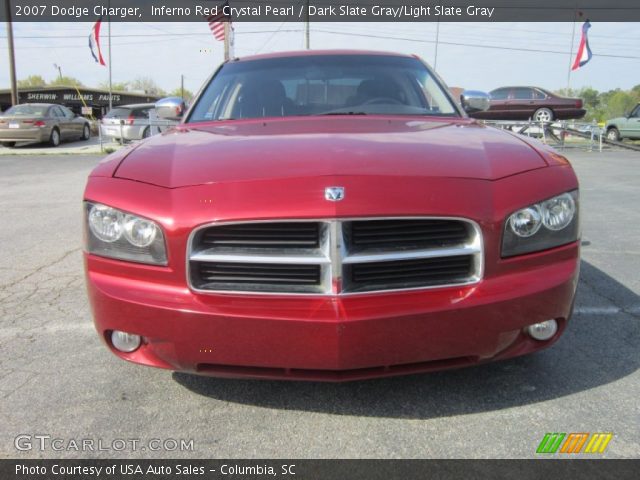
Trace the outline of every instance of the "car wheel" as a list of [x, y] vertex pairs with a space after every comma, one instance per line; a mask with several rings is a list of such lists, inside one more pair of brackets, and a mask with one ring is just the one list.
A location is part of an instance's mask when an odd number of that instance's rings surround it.
[[16, 142], [1, 142], [1, 145], [8, 148], [11, 148], [15, 146]]
[[150, 128], [148, 126], [143, 132], [142, 137], [143, 139], [148, 138], [151, 136]]
[[82, 139], [83, 140], [89, 140], [90, 136], [90, 130], [89, 125], [85, 124], [83, 128]]
[[611, 141], [620, 141], [621, 139], [619, 131], [615, 128], [613, 127], [608, 129], [606, 134], [606, 138]]
[[49, 141], [49, 143], [52, 147], [56, 147], [59, 146], [60, 142], [60, 134], [56, 127], [54, 128], [51, 133]]
[[535, 122], [549, 122], [553, 121], [554, 117], [552, 110], [551, 110], [547, 108], [541, 108], [537, 110], [536, 110], [533, 116], [533, 118]]

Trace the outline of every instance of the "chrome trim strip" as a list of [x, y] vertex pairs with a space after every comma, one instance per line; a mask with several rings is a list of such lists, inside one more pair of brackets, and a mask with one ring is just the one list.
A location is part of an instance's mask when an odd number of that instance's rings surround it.
[[288, 255], [284, 256], [272, 255], [257, 255], [252, 253], [242, 254], [216, 254], [198, 253], [190, 256], [190, 261], [209, 262], [244, 263], [286, 264], [316, 265], [321, 264], [331, 264], [331, 259], [325, 256], [318, 256]]
[[342, 259], [342, 264], [352, 264], [369, 263], [390, 261], [420, 259], [446, 257], [477, 254], [481, 251], [478, 248], [466, 245], [458, 248], [449, 248], [405, 251], [394, 253], [360, 254], [348, 255]]
[[[389, 217], [362, 217], [307, 219], [287, 219], [281, 218], [268, 220], [218, 221], [201, 225], [193, 229], [189, 236], [187, 246], [186, 265], [187, 285], [194, 292], [206, 294], [257, 295], [332, 296], [346, 296], [391, 293], [470, 285], [479, 282], [484, 276], [484, 249], [482, 232], [478, 224], [473, 220], [457, 217], [423, 216], [391, 216]], [[469, 237], [469, 242], [459, 247], [435, 248], [420, 250], [403, 251], [383, 250], [374, 254], [349, 254], [345, 243], [343, 223], [348, 222], [371, 220], [451, 220], [463, 222], [471, 226], [472, 231]], [[342, 280], [342, 265], [374, 262], [457, 256], [473, 255], [474, 272], [466, 281], [439, 285], [392, 289], [381, 289], [359, 292], [346, 292]], [[198, 232], [204, 229], [217, 226], [236, 224], [284, 223], [320, 223], [320, 249], [310, 249], [308, 254], [298, 251], [294, 254], [280, 255], [271, 252], [249, 253], [192, 253], [193, 241]], [[190, 261], [211, 261], [235, 263], [292, 263], [304, 265], [315, 264], [321, 266], [321, 284], [312, 291], [304, 291], [305, 287], [280, 291], [240, 290], [221, 290], [199, 289], [192, 286]]]

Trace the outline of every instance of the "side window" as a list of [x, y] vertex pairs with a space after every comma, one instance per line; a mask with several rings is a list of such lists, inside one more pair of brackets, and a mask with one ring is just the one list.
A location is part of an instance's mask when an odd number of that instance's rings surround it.
[[492, 91], [490, 94], [491, 98], [497, 100], [502, 100], [507, 99], [508, 94], [508, 90], [506, 89], [499, 89]]
[[65, 107], [59, 107], [62, 111], [64, 116], [67, 118], [73, 118], [75, 115], [71, 110]]
[[61, 108], [62, 107], [55, 105], [57, 106], [52, 107], [53, 115], [55, 117], [59, 118], [63, 118], [65, 117], [64, 113]]
[[532, 90], [527, 88], [515, 88], [513, 91], [513, 98], [519, 100], [529, 100], [533, 98], [532, 94]]
[[533, 98], [536, 100], [543, 100], [547, 97], [546, 96], [543, 92], [534, 89], [533, 92]]
[[137, 119], [148, 119], [149, 117], [149, 112], [150, 108], [146, 108], [144, 109], [139, 109], [133, 110], [133, 117]]
[[637, 106], [636, 106], [635, 110], [633, 110], [630, 116], [630, 117], [635, 118], [640, 118], [640, 105], [639, 105]]

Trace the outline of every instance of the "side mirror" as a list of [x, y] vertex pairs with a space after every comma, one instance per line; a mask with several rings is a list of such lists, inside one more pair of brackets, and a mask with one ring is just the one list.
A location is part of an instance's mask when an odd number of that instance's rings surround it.
[[158, 100], [155, 104], [156, 113], [158, 118], [168, 120], [180, 120], [185, 113], [186, 107], [183, 99], [179, 97], [169, 97]]
[[466, 113], [470, 114], [474, 113], [488, 110], [490, 106], [490, 95], [484, 92], [479, 91], [475, 91], [465, 90], [460, 97], [461, 104]]

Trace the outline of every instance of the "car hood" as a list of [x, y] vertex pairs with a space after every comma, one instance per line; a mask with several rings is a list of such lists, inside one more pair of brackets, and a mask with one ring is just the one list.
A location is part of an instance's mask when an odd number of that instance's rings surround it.
[[614, 123], [626, 122], [628, 119], [625, 117], [616, 117], [606, 121], [606, 125], [608, 125]]
[[216, 183], [325, 176], [330, 177], [346, 176], [453, 177], [492, 180], [547, 166], [541, 154], [531, 145], [512, 134], [465, 119], [418, 119], [354, 116], [350, 117], [320, 117], [232, 121], [201, 124], [184, 124], [171, 131], [143, 142], [120, 163], [113, 176], [171, 188]]

